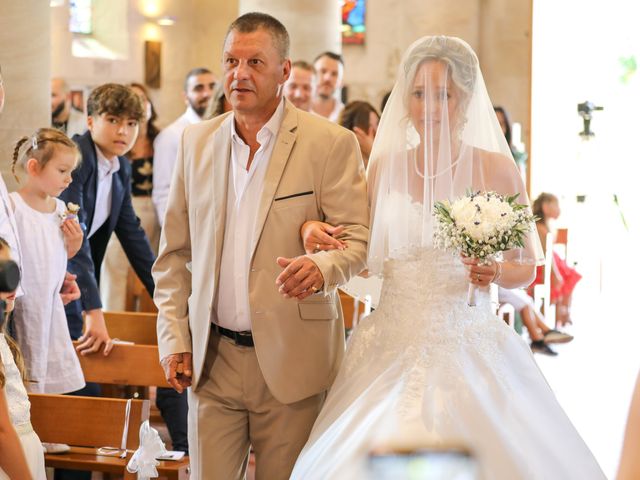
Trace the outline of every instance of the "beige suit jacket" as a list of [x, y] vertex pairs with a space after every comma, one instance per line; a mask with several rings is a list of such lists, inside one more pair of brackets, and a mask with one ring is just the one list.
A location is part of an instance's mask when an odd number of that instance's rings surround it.
[[[299, 110], [287, 101], [284, 116], [267, 170], [260, 204], [256, 205], [257, 215], [249, 276], [249, 289], [252, 329], [257, 357], [264, 377], [273, 395], [282, 403], [292, 403], [328, 389], [335, 377], [344, 353], [344, 330], [342, 314], [336, 288], [365, 268], [369, 216], [363, 165], [355, 136], [349, 131], [322, 118]], [[171, 353], [193, 352], [193, 385], [197, 392], [205, 357], [218, 281], [225, 226], [226, 202], [230, 159], [232, 114], [225, 115], [187, 127], [183, 134], [170, 191], [158, 258], [152, 271], [156, 284], [154, 300], [159, 310], [157, 331], [161, 358]], [[293, 257], [305, 254], [300, 235], [300, 226], [308, 220], [319, 220], [346, 227], [343, 239], [349, 246], [343, 251], [320, 252], [309, 256], [323, 273], [325, 290], [302, 301], [282, 298], [274, 282], [281, 271], [275, 260], [278, 256]]]

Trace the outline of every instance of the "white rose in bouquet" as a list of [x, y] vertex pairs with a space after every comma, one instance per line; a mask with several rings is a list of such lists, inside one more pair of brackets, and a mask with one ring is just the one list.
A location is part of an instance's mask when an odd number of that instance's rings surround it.
[[[530, 212], [528, 206], [515, 203], [518, 195], [506, 197], [494, 192], [470, 192], [465, 196], [455, 200], [451, 203], [447, 201], [437, 202], [434, 207], [435, 224], [434, 231], [434, 245], [439, 248], [479, 259], [479, 264], [488, 264], [501, 252], [524, 246], [524, 240], [527, 233], [533, 229], [535, 218]], [[468, 299], [469, 305], [475, 305], [475, 286], [470, 284]]]

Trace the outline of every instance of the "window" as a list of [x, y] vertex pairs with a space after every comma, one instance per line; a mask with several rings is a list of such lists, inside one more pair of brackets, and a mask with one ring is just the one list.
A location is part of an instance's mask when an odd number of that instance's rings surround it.
[[69, 29], [71, 33], [86, 34], [93, 34], [92, 17], [92, 0], [70, 0], [70, 10]]
[[363, 45], [365, 42], [365, 35], [366, 31], [365, 24], [366, 0], [342, 0], [342, 44], [349, 44]]

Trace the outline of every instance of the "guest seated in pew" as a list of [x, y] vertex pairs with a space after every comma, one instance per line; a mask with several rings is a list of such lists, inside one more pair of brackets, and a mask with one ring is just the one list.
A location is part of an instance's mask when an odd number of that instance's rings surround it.
[[[572, 323], [570, 312], [573, 290], [582, 277], [576, 270], [569, 266], [557, 253], [553, 252], [553, 259], [551, 277], [551, 289], [550, 300], [552, 304], [556, 305], [556, 325], [561, 327]], [[537, 229], [543, 249], [546, 248], [546, 238], [550, 230], [549, 220], [554, 220], [558, 218], [561, 212], [558, 199], [555, 195], [548, 193], [541, 193], [532, 205], [533, 212], [539, 219], [536, 223]], [[544, 282], [544, 266], [538, 266], [537, 275], [531, 287]]]
[[[0, 312], [0, 480], [19, 479], [29, 479], [42, 480], [46, 479], [42, 445], [30, 422], [30, 405], [24, 383], [24, 362], [19, 348], [15, 341], [6, 333], [6, 322], [9, 312], [14, 308], [15, 292], [0, 292], [0, 301], [4, 302], [3, 308]], [[10, 247], [4, 239], [0, 238], [0, 261], [11, 260]], [[0, 82], [0, 94], [2, 88]]]
[[531, 340], [531, 348], [533, 352], [553, 356], [557, 355], [557, 352], [548, 345], [554, 343], [566, 343], [573, 340], [573, 336], [548, 327], [545, 323], [544, 318], [535, 308], [532, 298], [523, 289], [506, 289], [499, 286], [498, 293], [498, 298], [500, 303], [508, 303], [512, 305], [516, 311], [520, 314], [522, 321], [528, 332]]

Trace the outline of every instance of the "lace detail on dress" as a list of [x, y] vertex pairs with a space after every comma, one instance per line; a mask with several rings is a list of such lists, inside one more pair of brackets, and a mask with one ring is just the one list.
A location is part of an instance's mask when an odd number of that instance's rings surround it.
[[[488, 292], [479, 292], [477, 307], [469, 307], [466, 303], [467, 282], [464, 268], [458, 259], [447, 253], [428, 248], [416, 248], [402, 259], [390, 259], [385, 262], [383, 287], [378, 309], [360, 323], [350, 340], [344, 368], [348, 378], [361, 368], [375, 369], [375, 365], [362, 365], [375, 351], [376, 365], [387, 365], [391, 361], [400, 361], [405, 392], [400, 396], [402, 404], [398, 406], [398, 411], [415, 411], [415, 402], [422, 402], [426, 385], [436, 379], [430, 377], [438, 372], [438, 389], [457, 390], [458, 382], [463, 380], [456, 373], [463, 370], [462, 359], [477, 357], [488, 360], [488, 365], [508, 365], [500, 360], [502, 344], [510, 333], [505, 324], [492, 314]], [[504, 372], [496, 370], [494, 380], [501, 382]], [[467, 355], [459, 355], [462, 350]]]
[[30, 423], [30, 403], [21, 377], [5, 338], [3, 334], [0, 334], [0, 355], [5, 376], [5, 384], [4, 389], [7, 401], [12, 424], [16, 427]]

